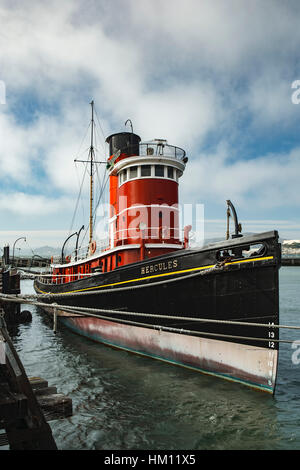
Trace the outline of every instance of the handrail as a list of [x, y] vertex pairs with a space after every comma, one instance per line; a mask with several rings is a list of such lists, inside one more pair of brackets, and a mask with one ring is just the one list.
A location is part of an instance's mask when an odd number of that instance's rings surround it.
[[[170, 145], [164, 141], [152, 141], [154, 142], [140, 143], [139, 146], [139, 156], [151, 156], [156, 157], [154, 156], [164, 157], [162, 156], [174, 158], [183, 161], [185, 164], [187, 161], [186, 152], [181, 148], [174, 146]], [[137, 148], [136, 144], [132, 144], [134, 145], [129, 145], [119, 150], [121, 154], [125, 153], [132, 156], [137, 154]], [[108, 166], [112, 166], [113, 162], [108, 161]]]
[[181, 148], [174, 146], [161, 142], [154, 142], [147, 143], [143, 143], [139, 144], [140, 156], [162, 156], [175, 158], [183, 161], [186, 156], [186, 152]]

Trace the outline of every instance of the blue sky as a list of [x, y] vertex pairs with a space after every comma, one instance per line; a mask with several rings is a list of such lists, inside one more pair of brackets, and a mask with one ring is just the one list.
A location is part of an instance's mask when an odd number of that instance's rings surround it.
[[[298, 1], [256, 0], [139, 0], [57, 1], [2, 1], [0, 5], [0, 78], [5, 84], [5, 104], [0, 104], [0, 246], [26, 235], [29, 246], [60, 245], [69, 233], [84, 165], [74, 164], [74, 158], [81, 156], [88, 145], [88, 140], [81, 145], [90, 120], [90, 101], [94, 98], [97, 114], [99, 160], [105, 156], [104, 135], [125, 130], [124, 122], [130, 117], [135, 131], [144, 140], [163, 138], [187, 151], [189, 162], [180, 183], [181, 204], [204, 204], [206, 238], [224, 236], [226, 228], [226, 199], [232, 199], [246, 233], [277, 229], [282, 238], [300, 239], [300, 191], [300, 105], [292, 103], [292, 83], [300, 78], [299, 46], [300, 42], [300, 5]], [[74, 223], [74, 231], [88, 221], [88, 204], [85, 200]], [[82, 193], [87, 196], [87, 186]]]

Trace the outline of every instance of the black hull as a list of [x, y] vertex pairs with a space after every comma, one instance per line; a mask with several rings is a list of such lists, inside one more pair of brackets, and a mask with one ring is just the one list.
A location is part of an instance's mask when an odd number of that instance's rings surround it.
[[[267, 233], [230, 240], [194, 251], [186, 250], [143, 261], [84, 279], [57, 285], [47, 284], [41, 280], [36, 280], [34, 285], [37, 293], [50, 295], [44, 301], [77, 307], [95, 308], [110, 312], [101, 312], [109, 321], [133, 325], [151, 329], [163, 329], [176, 332], [181, 330], [184, 335], [213, 339], [220, 341], [277, 351], [279, 335], [278, 328], [272, 327], [279, 324], [278, 270], [280, 266], [281, 256], [277, 232]], [[260, 243], [264, 249], [248, 258], [241, 257], [241, 248]], [[220, 260], [220, 254], [224, 249], [231, 250], [232, 259]], [[152, 316], [126, 315], [126, 311], [150, 314]], [[251, 326], [255, 323], [265, 324], [265, 327]], [[221, 323], [224, 321], [237, 322], [242, 324]], [[198, 321], [203, 320], [217, 320], [216, 324], [210, 321]]]

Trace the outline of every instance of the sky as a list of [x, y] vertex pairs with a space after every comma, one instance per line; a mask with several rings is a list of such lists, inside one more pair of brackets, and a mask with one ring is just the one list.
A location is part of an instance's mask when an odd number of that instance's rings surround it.
[[[126, 119], [131, 119], [134, 131], [145, 141], [155, 138], [167, 139], [168, 143], [185, 149], [189, 160], [180, 182], [180, 204], [204, 207], [205, 238], [226, 236], [226, 200], [230, 199], [235, 206], [244, 232], [262, 232], [276, 229], [284, 239], [300, 239], [300, 81], [300, 3], [296, 0], [184, 0], [72, 0], [68, 1], [0, 0], [0, 246], [11, 245], [20, 237], [26, 237], [26, 244], [32, 248], [45, 245], [60, 246], [68, 235], [88, 222], [87, 182], [82, 187], [83, 201], [76, 203], [85, 167], [83, 163], [75, 163], [73, 159], [87, 157], [91, 99], [95, 101], [98, 159], [106, 159], [108, 149], [104, 139], [112, 133], [127, 130]], [[25, 248], [25, 240], [19, 240], [18, 249]], [[102, 168], [99, 164], [99, 181], [103, 179]]]

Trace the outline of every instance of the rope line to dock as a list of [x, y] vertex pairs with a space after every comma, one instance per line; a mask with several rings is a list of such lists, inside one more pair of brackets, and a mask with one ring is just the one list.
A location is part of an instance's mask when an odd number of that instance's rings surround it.
[[[48, 278], [50, 281], [53, 277], [56, 278], [78, 278], [73, 281], [70, 282], [73, 282], [85, 277], [88, 278], [92, 278], [97, 275], [99, 275], [99, 272], [85, 273], [80, 273], [70, 274], [72, 273], [64, 274], [42, 273], [24, 272], [24, 274], [30, 274], [32, 279], [37, 278]], [[225, 262], [221, 262], [217, 263], [213, 266], [206, 269], [205, 272], [210, 271], [218, 270], [222, 269], [225, 265]], [[52, 282], [50, 283], [44, 283], [47, 285], [51, 284], [52, 285], [56, 285], [56, 284]], [[203, 269], [203, 267], [201, 268], [194, 268], [197, 269]], [[100, 274], [104, 274], [106, 273], [100, 272]], [[166, 274], [172, 274], [172, 272], [168, 273]], [[22, 273], [20, 269], [21, 275]]]
[[[162, 318], [177, 319], [183, 319], [199, 321], [203, 322], [207, 321], [219, 323], [237, 324], [247, 326], [247, 324], [242, 322], [226, 321], [199, 319], [184, 317], [171, 317], [163, 315], [159, 315], [134, 312], [127, 312], [110, 310], [96, 309], [81, 307], [66, 306], [55, 304], [45, 304], [45, 303], [33, 301], [29, 303], [44, 308], [50, 308], [54, 309], [54, 313], [56, 316], [56, 310], [63, 310], [84, 317], [93, 317], [110, 321], [116, 321], [131, 325], [150, 328], [160, 331], [172, 332], [182, 334], [187, 334], [197, 336], [202, 336], [217, 337], [226, 339], [235, 339], [251, 341], [282, 343], [294, 343], [294, 340], [286, 340], [271, 338], [262, 338], [246, 336], [224, 334], [216, 332], [209, 332], [186, 329], [187, 328], [178, 328], [141, 322], [137, 322], [130, 320], [116, 318], [105, 315], [100, 315], [89, 312], [91, 311], [101, 311], [114, 314], [119, 313], [131, 315], [137, 315]], [[271, 325], [263, 324], [254, 324], [250, 323], [251, 326], [277, 327], [290, 328], [295, 328], [288, 326]], [[22, 302], [20, 298], [16, 299], [10, 299], [11, 302]], [[88, 312], [87, 315], [83, 312]]]
[[[136, 326], [151, 327], [156, 330], [162, 331], [173, 332], [182, 334], [186, 334], [200, 336], [209, 336], [225, 338], [232, 339], [239, 339], [253, 341], [270, 342], [270, 341], [278, 343], [293, 343], [295, 340], [285, 340], [265, 338], [249, 337], [247, 336], [233, 335], [218, 333], [198, 331], [196, 330], [191, 330], [183, 328], [178, 328], [167, 326], [157, 325], [146, 323], [140, 322], [136, 322], [129, 320], [122, 319], [118, 319], [120, 322]], [[105, 320], [116, 321], [116, 318], [99, 315], [90, 314], [87, 316], [90, 316]]]
[[266, 323], [248, 322], [232, 320], [226, 320], [183, 316], [179, 315], [174, 316], [156, 313], [138, 312], [134, 312], [111, 309], [102, 309], [98, 308], [84, 307], [52, 303], [39, 302], [29, 296], [12, 295], [4, 294], [0, 294], [0, 300], [17, 303], [34, 305], [39, 307], [63, 310], [83, 316], [90, 316], [102, 318], [108, 318], [105, 316], [97, 315], [97, 312], [116, 315], [139, 316], [164, 319], [186, 321], [190, 321], [206, 323], [214, 323], [227, 325], [245, 326], [281, 329], [287, 329], [300, 330], [300, 326], [288, 325], [283, 325], [273, 324], [272, 322]]
[[[209, 275], [217, 272], [221, 272], [230, 267], [225, 263], [229, 260], [225, 260], [209, 267], [199, 267], [186, 270], [187, 271], [197, 271], [192, 273], [183, 275], [182, 271], [162, 273], [156, 275], [146, 276], [143, 278], [132, 279], [123, 281], [118, 281], [107, 285], [103, 284], [103, 288], [101, 285], [83, 288], [83, 289], [57, 293], [53, 292], [45, 292], [37, 288], [41, 293], [34, 297], [48, 299], [61, 298], [62, 296], [67, 297], [90, 295], [95, 295], [120, 292], [128, 290], [133, 290], [178, 282], [196, 277]], [[146, 282], [153, 277], [164, 276], [171, 276], [174, 275], [178, 275], [177, 277], [164, 279], [158, 281]], [[132, 283], [138, 281], [144, 283], [142, 284], [129, 285], [121, 287], [115, 287], [115, 285]], [[108, 289], [104, 289], [104, 287], [111, 287]], [[48, 284], [46, 282], [45, 287], [46, 288]], [[34, 298], [31, 294], [29, 297]], [[56, 285], [52, 283], [51, 285]]]

